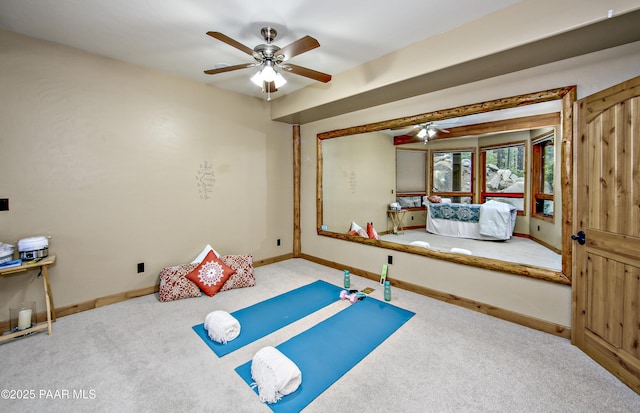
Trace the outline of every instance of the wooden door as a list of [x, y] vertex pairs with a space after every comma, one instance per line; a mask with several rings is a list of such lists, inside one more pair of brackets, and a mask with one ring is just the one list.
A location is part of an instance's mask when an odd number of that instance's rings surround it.
[[634, 390], [640, 394], [640, 90], [639, 77], [580, 100], [576, 102], [575, 179], [577, 184], [574, 196], [576, 231], [583, 231], [585, 240], [583, 246], [576, 240], [574, 244], [572, 342]]

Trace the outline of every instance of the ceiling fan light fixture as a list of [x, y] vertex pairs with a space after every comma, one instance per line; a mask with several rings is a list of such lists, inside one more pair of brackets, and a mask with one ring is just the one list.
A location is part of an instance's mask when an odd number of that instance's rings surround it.
[[286, 80], [280, 73], [276, 72], [276, 75], [274, 81], [276, 88], [279, 88], [288, 82]]
[[423, 138], [428, 135], [426, 134], [428, 133], [426, 128], [423, 128], [418, 132], [417, 137], [422, 138]]
[[261, 74], [263, 81], [267, 82], [271, 82], [275, 80], [276, 76], [276, 72], [273, 67], [273, 62], [269, 60], [265, 61], [264, 66], [261, 72]]
[[278, 72], [274, 69], [272, 62], [268, 61], [263, 65], [264, 67], [259, 71], [251, 77], [251, 81], [257, 86], [263, 88], [265, 82], [274, 82], [276, 88], [280, 88], [282, 86], [287, 83], [286, 79]]
[[428, 127], [426, 132], [429, 138], [434, 138], [437, 133], [437, 132], [432, 126]]
[[252, 83], [259, 87], [263, 87], [264, 82], [263, 81], [262, 75], [262, 71], [259, 71], [253, 75], [250, 79]]

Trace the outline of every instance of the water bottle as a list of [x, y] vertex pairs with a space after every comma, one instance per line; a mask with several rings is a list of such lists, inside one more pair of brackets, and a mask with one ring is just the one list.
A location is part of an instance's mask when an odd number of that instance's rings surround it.
[[344, 270], [344, 288], [346, 289], [350, 288], [350, 274], [349, 270]]
[[384, 287], [384, 300], [387, 301], [391, 301], [391, 289], [390, 282], [388, 281], [386, 281]]

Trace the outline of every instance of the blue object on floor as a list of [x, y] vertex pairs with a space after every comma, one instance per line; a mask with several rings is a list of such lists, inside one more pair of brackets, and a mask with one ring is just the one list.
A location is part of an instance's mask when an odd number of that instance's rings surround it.
[[[299, 388], [276, 403], [267, 404], [275, 413], [299, 412], [365, 357], [412, 317], [415, 313], [375, 299], [367, 297], [294, 337], [276, 347], [280, 351], [296, 364], [302, 373], [302, 382]], [[235, 369], [245, 382], [250, 385], [253, 381], [251, 374], [251, 360]]]
[[314, 282], [245, 308], [230, 314], [240, 322], [240, 336], [226, 344], [222, 344], [212, 341], [204, 327], [204, 323], [191, 327], [213, 351], [217, 355], [221, 357], [298, 320], [334, 302], [338, 301], [341, 288], [321, 280]]

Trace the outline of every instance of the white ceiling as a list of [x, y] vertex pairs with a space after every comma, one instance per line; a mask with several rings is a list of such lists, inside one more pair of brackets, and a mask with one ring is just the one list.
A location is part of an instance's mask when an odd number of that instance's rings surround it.
[[[334, 75], [412, 44], [472, 21], [521, 1], [516, 0], [403, 0], [399, 2], [380, 0], [265, 1], [261, 0], [0, 0], [0, 28], [37, 38], [49, 40], [101, 55], [248, 95], [263, 97], [262, 91], [248, 80], [257, 69], [246, 69], [215, 75], [204, 75], [203, 71], [224, 64], [232, 65], [252, 62], [252, 58], [232, 47], [206, 35], [206, 31], [219, 31], [251, 48], [264, 42], [259, 31], [264, 26], [274, 26], [279, 32], [275, 44], [282, 47], [308, 34], [320, 41], [321, 47], [290, 59], [292, 63]], [[307, 86], [315, 81], [300, 76], [285, 74], [288, 81], [273, 98]]]

